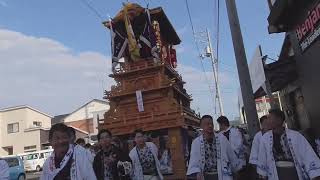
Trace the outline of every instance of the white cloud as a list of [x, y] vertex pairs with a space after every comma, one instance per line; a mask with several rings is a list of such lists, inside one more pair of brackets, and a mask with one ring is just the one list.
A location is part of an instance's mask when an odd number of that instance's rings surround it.
[[[0, 29], [0, 103], [0, 107], [12, 106], [24, 104], [28, 104], [46, 112], [54, 115], [62, 113], [67, 113], [72, 111], [93, 98], [97, 98], [101, 99], [103, 96], [103, 90], [108, 89], [115, 82], [106, 75], [111, 74], [111, 63], [110, 58], [96, 52], [88, 52], [75, 53], [69, 48], [54, 40], [45, 38], [39, 38], [8, 30]], [[193, 95], [194, 100], [192, 104], [195, 111], [199, 108], [201, 113], [214, 113], [212, 97], [208, 91], [208, 84], [204, 77], [204, 73], [200, 70], [189, 65], [179, 64], [178, 69], [186, 83], [187, 92]], [[237, 98], [237, 92], [227, 95], [223, 94], [225, 108], [227, 113], [234, 113], [236, 105], [233, 100]], [[234, 85], [235, 81], [228, 73], [221, 73], [220, 79], [222, 90], [226, 87]], [[213, 78], [211, 72], [206, 72], [209, 81], [213, 86]]]
[[93, 98], [97, 98], [101, 99], [103, 96], [103, 90], [109, 88], [114, 81], [106, 75], [111, 74], [110, 58], [106, 57], [99, 53], [93, 52], [87, 52], [75, 53], [69, 48], [54, 40], [43, 38], [39, 38], [8, 30], [0, 29], [0, 99], [0, 107], [20, 105], [21, 104], [29, 104], [54, 115], [58, 113], [66, 113], [71, 111]]
[[[182, 75], [183, 79], [186, 83], [185, 87], [186, 87], [188, 93], [192, 95], [193, 99], [192, 106], [195, 110], [200, 110], [201, 114], [210, 114], [214, 115], [215, 111], [214, 107], [214, 83], [213, 76], [212, 72], [207, 71], [205, 72], [201, 71], [201, 70], [191, 66], [179, 64], [178, 69], [179, 73]], [[238, 86], [237, 80], [230, 73], [226, 72], [222, 72], [219, 74], [220, 82], [220, 86], [223, 103], [225, 114], [231, 118], [237, 113], [237, 101], [238, 97], [237, 96], [237, 91], [229, 88], [234, 88]], [[213, 94], [210, 94], [209, 89], [209, 83], [211, 91], [212, 89]], [[226, 87], [228, 90], [225, 91]], [[217, 106], [217, 111], [219, 110]], [[206, 80], [205, 75], [207, 78]]]

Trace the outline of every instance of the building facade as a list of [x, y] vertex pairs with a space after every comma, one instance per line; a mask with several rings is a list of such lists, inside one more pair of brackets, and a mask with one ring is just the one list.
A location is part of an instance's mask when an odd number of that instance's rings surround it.
[[93, 100], [85, 104], [69, 114], [67, 114], [56, 116], [52, 119], [52, 124], [61, 123], [63, 123], [69, 126], [74, 127], [77, 131], [82, 132], [86, 134], [91, 137], [92, 136], [94, 141], [98, 131], [98, 126], [99, 120], [104, 119], [104, 115], [109, 109], [109, 103], [106, 101], [95, 99], [93, 99]]
[[48, 131], [51, 126], [51, 116], [29, 106], [23, 105], [25, 106], [19, 106], [2, 109], [0, 111], [0, 155], [9, 155], [41, 150], [47, 148], [43, 144], [48, 141]]
[[291, 126], [296, 129], [305, 130], [311, 127], [315, 128], [315, 132], [320, 132], [320, 112], [318, 109], [318, 104], [320, 101], [320, 86], [319, 82], [320, 72], [319, 70], [320, 66], [319, 56], [320, 58], [320, 43], [319, 39], [320, 33], [320, 0], [299, 1], [279, 0], [273, 1], [269, 0], [270, 12], [268, 19], [270, 33], [286, 33], [286, 38], [282, 53], [286, 51], [285, 55], [291, 55], [286, 57], [295, 61], [296, 66], [295, 66], [298, 77], [295, 81], [287, 85], [283, 90], [282, 94], [286, 100], [285, 112], [291, 123]]
[[[276, 92], [272, 94], [272, 100], [267, 96], [255, 97], [256, 108], [259, 120], [262, 116], [268, 115], [269, 114], [269, 110], [272, 109], [272, 107], [271, 103], [273, 103], [274, 107], [273, 108], [278, 108], [283, 109], [282, 102], [281, 104], [280, 93], [278, 92]], [[245, 114], [243, 106], [244, 105], [239, 103], [239, 106], [240, 116], [238, 120], [240, 122], [236, 125], [241, 124], [247, 124], [247, 122], [245, 118]], [[235, 121], [237, 121], [236, 118]]]

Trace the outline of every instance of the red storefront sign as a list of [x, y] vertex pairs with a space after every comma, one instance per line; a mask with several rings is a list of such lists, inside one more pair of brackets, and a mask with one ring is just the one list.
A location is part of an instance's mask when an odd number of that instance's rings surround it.
[[320, 25], [319, 27], [320, 21], [320, 3], [319, 3], [310, 11], [309, 12], [307, 17], [303, 23], [297, 26], [296, 33], [297, 37], [299, 41], [299, 44], [303, 53], [320, 35]]

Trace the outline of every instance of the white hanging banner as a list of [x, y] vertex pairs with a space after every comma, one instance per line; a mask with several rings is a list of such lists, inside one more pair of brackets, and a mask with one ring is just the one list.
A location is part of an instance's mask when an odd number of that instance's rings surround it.
[[238, 91], [238, 102], [241, 109], [244, 105], [242, 95], [241, 88], [239, 88]]
[[139, 112], [143, 112], [144, 110], [143, 99], [142, 95], [142, 91], [140, 90], [138, 91], [136, 91], [136, 95], [138, 108]]
[[263, 65], [262, 60], [263, 62], [262, 57], [261, 48], [262, 47], [258, 46], [252, 59], [250, 64], [249, 65], [249, 69], [253, 92], [254, 94], [261, 86], [262, 88], [265, 83], [266, 79]]
[[[261, 46], [260, 45], [256, 48], [255, 53], [249, 65], [249, 69], [250, 77], [252, 85], [253, 93], [255, 93], [261, 86], [265, 92], [268, 92], [266, 86], [265, 81], [266, 83], [266, 77], [265, 75], [263, 63], [261, 50]], [[242, 108], [244, 106], [241, 89], [240, 87], [238, 91], [238, 96], [239, 106]]]

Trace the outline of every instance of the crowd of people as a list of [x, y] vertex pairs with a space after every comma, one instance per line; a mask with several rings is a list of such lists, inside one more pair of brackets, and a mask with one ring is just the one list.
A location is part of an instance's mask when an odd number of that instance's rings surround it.
[[154, 143], [146, 141], [143, 130], [136, 130], [134, 134], [135, 136], [135, 146], [129, 153], [117, 138], [112, 136], [112, 134], [109, 130], [105, 129], [100, 130], [97, 136], [98, 140], [98, 145], [93, 146], [85, 143], [84, 139], [77, 139], [75, 142], [75, 134], [73, 129], [63, 124], [54, 124], [49, 132], [49, 140], [54, 150], [51, 156], [46, 161], [43, 167], [43, 171], [40, 180], [63, 180], [67, 179], [76, 180], [130, 180], [128, 179], [138, 180], [142, 179], [153, 180], [163, 179], [160, 169], [160, 163], [158, 155], [158, 148]]
[[251, 148], [240, 129], [235, 127], [231, 127], [227, 118], [222, 116], [217, 119], [221, 130], [218, 133], [213, 131], [213, 120], [211, 116], [203, 116], [201, 120], [202, 135], [196, 138], [192, 144], [190, 162], [188, 168], [187, 174], [190, 179], [205, 180], [247, 179], [278, 180], [294, 180], [319, 179], [320, 175], [320, 160], [316, 150], [318, 148], [313, 148], [303, 135], [296, 131], [285, 128], [284, 122], [286, 117], [281, 110], [277, 109], [270, 110], [269, 116], [264, 116], [260, 119], [261, 129], [254, 137]]
[[[240, 180], [244, 179], [281, 180], [297, 180], [320, 179], [320, 161], [316, 139], [313, 147], [303, 135], [296, 131], [286, 128], [284, 124], [285, 116], [281, 110], [277, 109], [270, 110], [269, 116], [263, 116], [260, 120], [261, 130], [255, 136], [252, 142], [251, 147], [240, 128], [230, 126], [229, 120], [224, 116], [219, 117], [217, 121], [220, 127], [219, 131], [214, 131], [213, 118], [209, 115], [204, 115], [200, 120], [201, 133], [193, 139], [188, 156], [186, 171], [187, 170], [186, 178], [200, 180]], [[129, 148], [124, 145], [118, 137], [113, 137], [111, 132], [106, 129], [100, 130], [97, 136], [98, 142], [96, 145], [86, 144], [84, 139], [76, 139], [76, 135], [74, 129], [63, 124], [54, 124], [49, 131], [49, 141], [54, 150], [50, 157], [44, 162], [41, 180], [134, 180], [163, 180], [163, 172], [172, 172], [172, 165], [170, 151], [166, 146], [164, 139], [160, 139], [159, 144], [162, 150], [159, 152], [158, 147], [153, 143], [147, 140], [144, 130], [136, 130], [134, 133], [134, 146], [129, 152]], [[0, 173], [2, 177], [8, 177], [7, 165], [0, 160]]]

